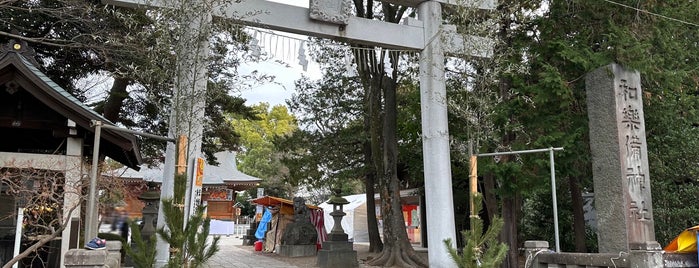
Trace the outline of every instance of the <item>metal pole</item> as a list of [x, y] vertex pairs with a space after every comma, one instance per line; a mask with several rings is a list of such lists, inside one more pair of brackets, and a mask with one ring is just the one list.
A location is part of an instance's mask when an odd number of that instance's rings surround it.
[[556, 151], [564, 150], [564, 148], [562, 147], [557, 147], [555, 148], [536, 149], [528, 150], [515, 151], [499, 152], [478, 154], [475, 154], [479, 157], [490, 156], [507, 155], [516, 154], [535, 153], [542, 152], [547, 152], [551, 150]]
[[551, 182], [552, 192], [553, 214], [554, 219], [555, 239], [556, 252], [560, 252], [559, 228], [558, 218], [557, 201], [557, 197], [555, 173], [554, 151], [553, 147], [549, 148], [550, 162]]
[[99, 152], [102, 121], [92, 121], [92, 123], [95, 127], [95, 132], [93, 144], [92, 167], [91, 169], [90, 180], [87, 209], [87, 211], [84, 242], [87, 244], [91, 239], [97, 236], [96, 223], [95, 217], [96, 199], [96, 194], [97, 174], [98, 168]]
[[543, 149], [537, 149], [516, 151], [500, 152], [477, 154], [478, 157], [489, 156], [507, 155], [531, 153], [546, 152], [548, 151], [550, 155], [550, 170], [551, 176], [552, 198], [553, 211], [554, 221], [555, 240], [556, 248], [556, 252], [560, 252], [559, 228], [558, 221], [558, 215], [556, 193], [555, 169], [554, 156], [554, 151], [560, 151], [565, 148], [559, 147], [550, 147]]
[[177, 139], [146, 133], [140, 132], [111, 125], [102, 124], [102, 122], [94, 119], [91, 123], [95, 128], [95, 133], [93, 145], [93, 155], [91, 172], [90, 177], [90, 185], [88, 197], [87, 211], [85, 229], [85, 243], [88, 243], [90, 240], [98, 235], [97, 218], [96, 203], [97, 199], [96, 192], [97, 176], [101, 135], [101, 129], [104, 128], [132, 134], [165, 141], [173, 142]]

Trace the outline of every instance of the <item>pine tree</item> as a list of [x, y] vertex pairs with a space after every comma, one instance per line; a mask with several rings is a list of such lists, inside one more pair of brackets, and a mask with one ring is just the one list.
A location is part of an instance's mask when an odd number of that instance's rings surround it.
[[140, 230], [139, 225], [132, 221], [128, 222], [131, 232], [131, 241], [135, 244], [133, 246], [126, 242], [128, 241], [124, 241], [124, 250], [129, 257], [131, 258], [136, 268], [147, 268], [154, 267], [156, 254], [156, 249], [155, 245], [156, 241], [156, 237], [152, 235], [148, 241], [144, 241]]
[[[484, 267], [489, 268], [494, 267], [498, 267], [505, 257], [508, 250], [508, 246], [498, 241], [498, 236], [503, 226], [504, 222], [502, 218], [498, 217], [493, 218], [489, 227], [484, 233], [483, 230], [484, 227], [483, 220], [478, 217], [471, 217], [471, 230], [463, 230], [462, 233], [465, 246], [461, 255], [452, 245], [451, 239], [445, 239], [443, 242], [448, 249], [449, 253], [452, 258], [460, 268], [467, 268]], [[474, 201], [475, 211], [480, 211], [482, 207], [482, 198], [480, 194], [474, 194]]]
[[205, 206], [198, 206], [194, 214], [190, 216], [189, 221], [185, 227], [184, 221], [185, 217], [184, 212], [184, 197], [186, 178], [184, 174], [175, 175], [174, 198], [163, 199], [162, 204], [167, 228], [162, 228], [156, 231], [162, 238], [170, 244], [171, 256], [166, 267], [176, 268], [183, 267], [202, 267], [205, 262], [219, 250], [218, 243], [220, 237], [216, 236], [212, 239], [211, 244], [207, 243], [210, 226], [210, 219], [204, 216]]

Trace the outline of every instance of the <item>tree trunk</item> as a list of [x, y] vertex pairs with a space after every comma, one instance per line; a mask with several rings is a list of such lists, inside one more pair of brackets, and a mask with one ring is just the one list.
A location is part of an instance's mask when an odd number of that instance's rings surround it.
[[131, 82], [131, 80], [123, 77], [116, 77], [112, 86], [109, 92], [109, 95], [106, 100], [104, 104], [103, 114], [105, 118], [113, 122], [119, 122], [120, 118], [119, 114], [123, 105], [124, 100], [128, 97], [128, 93], [126, 89]]
[[[390, 56], [393, 69], [392, 78], [387, 77], [384, 65], [384, 55], [377, 57], [375, 50], [370, 49], [364, 51], [354, 50], [354, 55], [357, 62], [357, 69], [367, 95], [367, 109], [369, 113], [369, 122], [365, 121], [369, 129], [372, 162], [382, 201], [381, 205], [382, 211], [384, 241], [382, 250], [378, 257], [371, 261], [371, 265], [386, 266], [417, 267], [426, 267], [426, 263], [417, 256], [407, 237], [400, 199], [400, 183], [397, 176], [396, 108], [396, 86], [398, 54], [394, 52]], [[396, 6], [382, 2], [382, 9], [385, 22], [399, 22], [407, 8]], [[357, 16], [370, 19], [374, 19], [374, 0], [366, 1], [366, 9], [364, 5], [365, 1], [354, 0]], [[368, 207], [373, 200], [373, 196], [369, 196], [369, 188], [367, 184]], [[382, 108], [382, 92], [385, 105]], [[372, 211], [367, 211], [370, 215], [376, 213]]]
[[494, 175], [491, 173], [483, 175], [483, 192], [485, 207], [488, 219], [489, 220], [493, 220], [491, 219], [497, 214], [497, 201], [495, 193], [495, 182]]
[[582, 194], [580, 189], [579, 180], [573, 176], [568, 176], [568, 182], [570, 191], [571, 199], [571, 204], [573, 211], [573, 228], [574, 234], [575, 252], [587, 252], [585, 234], [585, 226]]
[[378, 119], [378, 112], [376, 115], [370, 113], [372, 104], [369, 102], [375, 98], [369, 97], [369, 94], [365, 94], [364, 99], [365, 114], [364, 119], [364, 130], [366, 138], [363, 145], [364, 155], [364, 163], [366, 167], [365, 180], [366, 202], [368, 232], [370, 245], [369, 246], [369, 252], [378, 253], [383, 250], [383, 243], [381, 239], [378, 227], [378, 222], [375, 209], [376, 207], [375, 196], [376, 170], [374, 167], [372, 153], [372, 135], [366, 135], [373, 132], [370, 124], [372, 119], [375, 115]]
[[367, 187], [370, 179], [371, 187], [366, 188], [366, 196], [367, 200], [366, 202], [367, 216], [368, 232], [370, 245], [369, 252], [376, 253], [380, 253], [383, 249], [383, 244], [378, 228], [378, 221], [376, 215], [376, 211], [375, 192], [373, 186], [375, 180], [373, 175], [371, 176], [367, 176]]
[[519, 194], [514, 195], [516, 196], [504, 198], [502, 208], [502, 215], [505, 223], [500, 237], [502, 241], [509, 246], [509, 250], [506, 259], [500, 266], [504, 268], [518, 268], [518, 238], [517, 240], [518, 232], [518, 224], [519, 212], [521, 208], [521, 202], [519, 202]]
[[[506, 243], [509, 247], [506, 259], [500, 266], [504, 268], [518, 268], [518, 245], [517, 241], [518, 233], [518, 214], [522, 205], [518, 205], [519, 193], [513, 193], [507, 193], [507, 196], [503, 197], [502, 206], [502, 215], [504, 222], [503, 230], [500, 237], [502, 242]], [[508, 14], [501, 18], [502, 25], [498, 34], [501, 43], [496, 47], [496, 51], [502, 51], [511, 47], [513, 42], [513, 38], [509, 36], [510, 28], [513, 19]], [[506, 103], [511, 100], [511, 96], [512, 82], [511, 78], [503, 74], [500, 78], [498, 85], [499, 96], [502, 102]], [[516, 139], [515, 133], [510, 130], [504, 130], [502, 138], [502, 145], [505, 149], [512, 144]], [[509, 6], [513, 4], [512, 1], [503, 1], [498, 8], [499, 11], [508, 10]], [[517, 185], [516, 178], [503, 178], [504, 183]], [[506, 163], [511, 160], [511, 156], [505, 156], [501, 158], [501, 163]], [[513, 114], [508, 114], [509, 118], [511, 122], [515, 122]]]
[[383, 176], [379, 183], [382, 202], [382, 215], [384, 223], [383, 233], [385, 242], [383, 251], [374, 259], [369, 262], [369, 265], [389, 267], [428, 267], [427, 262], [417, 255], [409, 241], [407, 235], [400, 197], [400, 184], [397, 174], [397, 158], [396, 121], [397, 117], [396, 96], [396, 80], [385, 76], [382, 82], [385, 106], [384, 105], [383, 140], [383, 164], [384, 168]]

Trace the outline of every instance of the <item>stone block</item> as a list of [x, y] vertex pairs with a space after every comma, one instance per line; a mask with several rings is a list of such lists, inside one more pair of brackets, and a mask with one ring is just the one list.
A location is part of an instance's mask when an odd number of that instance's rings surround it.
[[671, 253], [673, 252], [667, 253], [667, 252], [663, 254], [663, 267], [670, 268], [698, 267], [699, 267], [699, 264], [696, 253]]
[[122, 255], [121, 251], [122, 247], [122, 242], [120, 241], [107, 241], [106, 243], [106, 247], [108, 254], [107, 258], [108, 258], [107, 262], [109, 267], [121, 267], [121, 263]]
[[322, 249], [324, 250], [335, 251], [352, 251], [353, 249], [353, 244], [352, 242], [342, 241], [324, 241], [322, 245]]
[[111, 251], [115, 251], [119, 252], [122, 248], [122, 242], [120, 241], [106, 241], [106, 249], [111, 252]]
[[106, 268], [121, 268], [120, 260], [115, 258], [108, 257], [104, 266]]
[[65, 267], [70, 268], [89, 268], [104, 267], [107, 261], [107, 257], [108, 253], [107, 250], [97, 250], [75, 249], [71, 249], [66, 252], [64, 261]]
[[347, 250], [338, 250], [334, 251], [323, 249], [318, 252], [318, 256], [317, 265], [322, 268], [351, 268], [358, 267], [357, 252], [353, 250], [345, 251]]
[[631, 250], [629, 257], [630, 268], [654, 267], [663, 267], [663, 251], [657, 251], [635, 250]]
[[298, 257], [315, 256], [317, 252], [317, 248], [316, 245], [278, 245], [278, 253], [280, 256], [293, 257]]
[[348, 234], [344, 233], [329, 233], [328, 236], [328, 241], [348, 241]]
[[310, 0], [309, 11], [309, 17], [313, 19], [331, 23], [343, 25], [347, 25], [350, 17], [352, 13], [352, 5], [349, 1], [345, 0]]
[[525, 241], [524, 246], [525, 249], [547, 249], [549, 248], [549, 244], [548, 241], [541, 241], [527, 240], [529, 241]]

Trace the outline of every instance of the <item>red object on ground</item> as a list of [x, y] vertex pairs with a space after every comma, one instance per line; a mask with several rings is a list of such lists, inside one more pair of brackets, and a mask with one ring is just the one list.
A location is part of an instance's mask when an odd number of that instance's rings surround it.
[[262, 251], [263, 243], [264, 242], [257, 240], [259, 241], [254, 242], [254, 247], [255, 251]]

